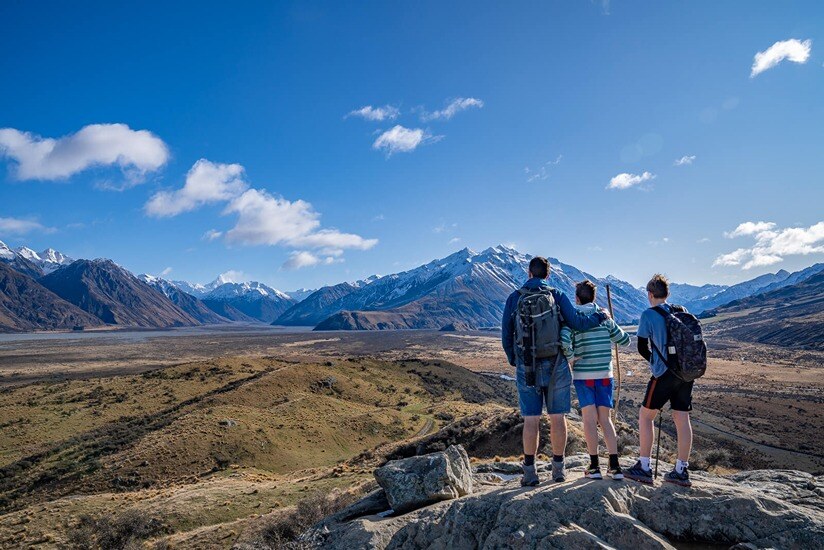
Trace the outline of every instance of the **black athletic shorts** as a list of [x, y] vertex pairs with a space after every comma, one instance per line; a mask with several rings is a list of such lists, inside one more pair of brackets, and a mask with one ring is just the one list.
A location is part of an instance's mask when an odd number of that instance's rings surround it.
[[694, 382], [685, 382], [677, 377], [669, 369], [659, 378], [652, 377], [649, 382], [647, 388], [644, 398], [643, 406], [649, 409], [657, 410], [662, 409], [667, 402], [670, 402], [672, 410], [688, 412], [692, 410], [692, 393]]

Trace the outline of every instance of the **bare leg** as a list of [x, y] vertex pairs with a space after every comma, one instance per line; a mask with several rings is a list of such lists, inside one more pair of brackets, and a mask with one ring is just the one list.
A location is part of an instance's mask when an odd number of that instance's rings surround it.
[[676, 427], [678, 448], [678, 459], [684, 462], [688, 462], [689, 456], [691, 451], [693, 435], [689, 412], [681, 411], [673, 411], [673, 419]]
[[564, 414], [550, 414], [550, 436], [553, 455], [564, 456], [567, 439], [567, 431], [566, 418]]
[[598, 421], [603, 430], [605, 443], [609, 454], [617, 454], [617, 439], [615, 429], [611, 417], [611, 409], [607, 407], [598, 407], [597, 410]]
[[589, 405], [582, 408], [581, 411], [583, 422], [584, 432], [588, 454], [593, 455], [598, 455], [598, 435], [597, 431], [598, 419], [598, 412], [595, 405]]
[[645, 457], [650, 457], [652, 448], [654, 433], [654, 421], [658, 412], [656, 409], [648, 409], [645, 407], [641, 407], [639, 414], [639, 428], [640, 450], [640, 456]]
[[540, 416], [524, 416], [523, 439], [524, 454], [529, 455], [535, 455], [537, 451], [539, 443], [539, 432]]

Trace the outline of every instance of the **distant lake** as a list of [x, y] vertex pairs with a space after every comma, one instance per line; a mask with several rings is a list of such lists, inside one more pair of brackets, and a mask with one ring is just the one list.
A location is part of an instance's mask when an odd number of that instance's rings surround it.
[[152, 338], [169, 338], [215, 334], [267, 334], [302, 333], [311, 331], [312, 327], [275, 326], [262, 324], [233, 323], [218, 325], [208, 325], [192, 327], [182, 327], [163, 329], [143, 329], [127, 328], [123, 329], [55, 332], [21, 333], [0, 333], [0, 348], [4, 344], [11, 344], [36, 341], [87, 341], [97, 339], [104, 339], [127, 342], [137, 342]]

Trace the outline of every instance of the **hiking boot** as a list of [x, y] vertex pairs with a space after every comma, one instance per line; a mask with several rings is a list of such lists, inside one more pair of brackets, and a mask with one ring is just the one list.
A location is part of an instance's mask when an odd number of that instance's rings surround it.
[[676, 469], [664, 475], [663, 480], [665, 482], [673, 483], [680, 486], [687, 487], [691, 487], [691, 483], [688, 471], [685, 467], [682, 473], [678, 473]]
[[552, 470], [552, 477], [555, 482], [562, 482], [566, 481], [565, 472], [565, 465], [564, 461], [559, 461], [551, 460]]
[[609, 468], [607, 471], [608, 476], [614, 480], [619, 481], [624, 479], [624, 475], [619, 465], [619, 467], [613, 468]]
[[603, 477], [599, 467], [589, 467], [585, 472], [585, 477], [591, 479], [599, 480], [603, 479]]
[[642, 466], [640, 461], [637, 461], [636, 464], [624, 473], [625, 477], [646, 484], [653, 484], [653, 474], [651, 470], [645, 469]]
[[521, 486], [526, 487], [533, 487], [539, 485], [540, 481], [537, 473], [535, 465], [523, 465], [523, 476], [521, 479]]

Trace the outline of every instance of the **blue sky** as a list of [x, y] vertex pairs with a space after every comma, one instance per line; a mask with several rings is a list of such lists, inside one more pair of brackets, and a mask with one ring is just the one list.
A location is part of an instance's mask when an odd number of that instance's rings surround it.
[[[824, 259], [824, 101], [824, 5], [820, 2], [616, 2], [530, 2], [511, 4], [467, 2], [367, 2], [354, 5], [313, 2], [83, 3], [10, 1], [0, 4], [0, 75], [0, 238], [10, 246], [53, 247], [75, 257], [109, 257], [131, 270], [204, 283], [230, 269], [285, 290], [404, 270], [467, 246], [479, 250], [501, 242], [525, 252], [553, 256], [600, 276], [610, 273], [640, 285], [659, 270], [678, 281], [731, 283], [781, 268], [794, 270]], [[388, 108], [382, 121], [348, 113], [367, 106]]]

